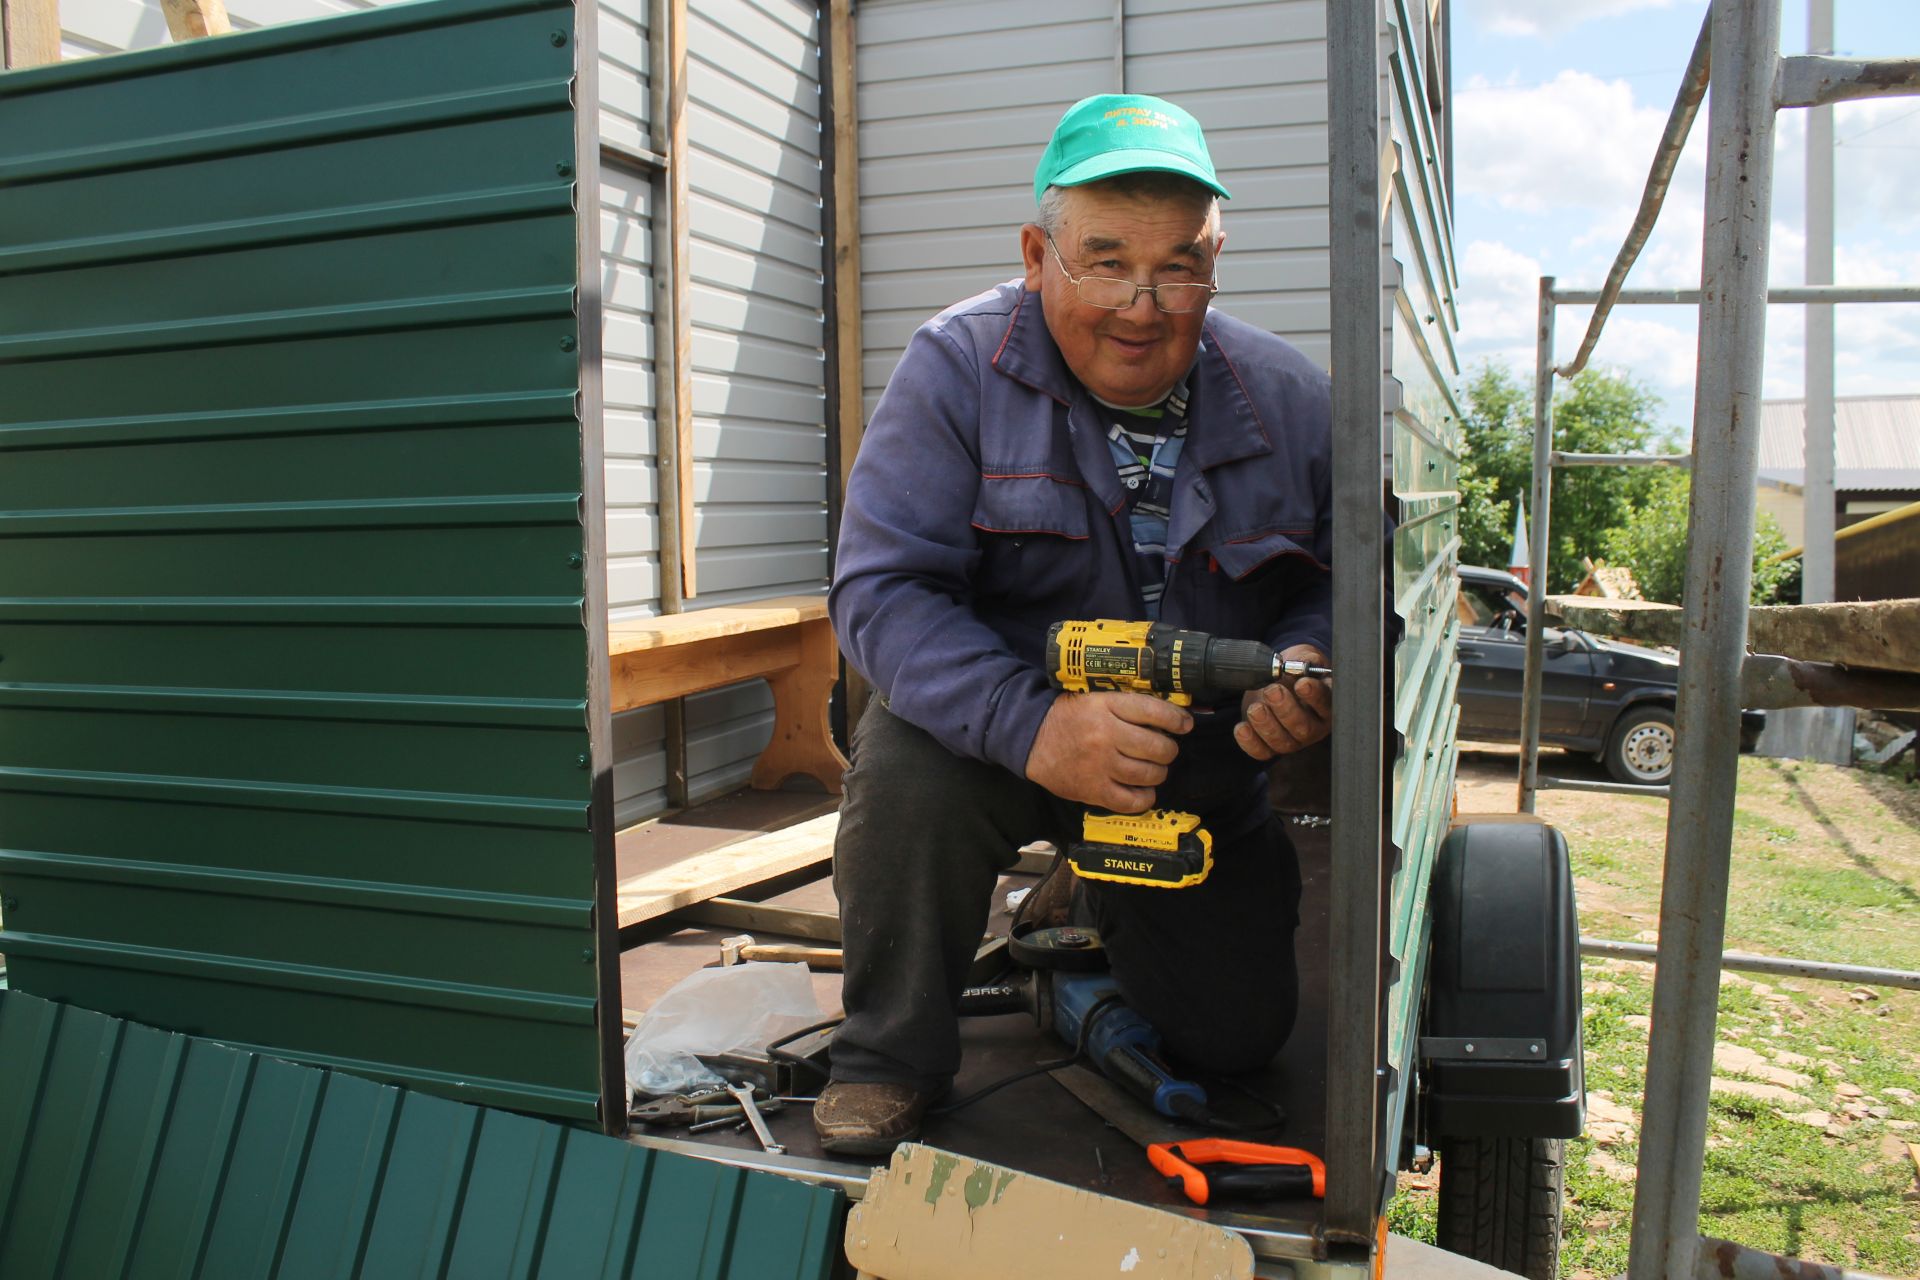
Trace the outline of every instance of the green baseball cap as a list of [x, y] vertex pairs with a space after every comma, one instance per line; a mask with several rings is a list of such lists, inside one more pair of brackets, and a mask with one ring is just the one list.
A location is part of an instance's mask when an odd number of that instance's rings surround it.
[[1165, 99], [1145, 95], [1107, 94], [1085, 98], [1069, 108], [1060, 120], [1039, 163], [1035, 178], [1035, 202], [1041, 201], [1048, 186], [1075, 186], [1130, 172], [1157, 170], [1189, 177], [1226, 199], [1232, 196], [1217, 178], [1201, 128], [1194, 116]]

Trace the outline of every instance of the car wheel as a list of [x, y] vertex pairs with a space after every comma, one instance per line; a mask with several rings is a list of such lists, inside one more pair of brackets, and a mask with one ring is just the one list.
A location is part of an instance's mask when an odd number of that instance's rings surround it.
[[1641, 706], [1629, 710], [1620, 717], [1610, 735], [1604, 757], [1606, 768], [1617, 782], [1639, 785], [1666, 785], [1671, 777], [1675, 748], [1674, 718], [1671, 710], [1662, 706]]

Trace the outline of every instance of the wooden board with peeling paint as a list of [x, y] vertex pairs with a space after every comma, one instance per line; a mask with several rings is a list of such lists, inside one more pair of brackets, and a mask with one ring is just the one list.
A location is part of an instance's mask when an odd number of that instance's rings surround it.
[[874, 1173], [862, 1202], [849, 1211], [846, 1254], [862, 1275], [879, 1280], [970, 1280], [997, 1275], [1044, 1275], [1053, 1280], [1193, 1280], [1251, 1280], [1254, 1256], [1246, 1240], [1224, 1228], [918, 1144], [897, 1148], [887, 1169]]

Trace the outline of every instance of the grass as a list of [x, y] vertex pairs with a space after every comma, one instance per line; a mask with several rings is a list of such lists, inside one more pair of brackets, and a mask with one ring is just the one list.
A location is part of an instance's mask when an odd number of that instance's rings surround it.
[[[1906, 1143], [1920, 1143], [1920, 993], [1880, 989], [1869, 1000], [1838, 984], [1723, 974], [1717, 1037], [1725, 1052], [1752, 1051], [1760, 1056], [1716, 1066], [1701, 1198], [1701, 1231], [1760, 1249], [1889, 1276], [1920, 1275], [1920, 1193]], [[1727, 949], [1893, 968], [1920, 970], [1920, 788], [1889, 775], [1749, 757], [1741, 760], [1727, 924]], [[1584, 965], [1589, 1136], [1569, 1143], [1562, 1274], [1580, 1280], [1621, 1276], [1626, 1264], [1653, 981], [1652, 965], [1589, 959]], [[1666, 802], [1550, 791], [1540, 794], [1540, 812], [1568, 835], [1585, 936], [1651, 940], [1657, 923]], [[1433, 1176], [1405, 1175], [1391, 1214], [1394, 1230], [1433, 1240]], [[1750, 1097], [1723, 1087], [1740, 1081], [1775, 1085], [1781, 1096]], [[1608, 1103], [1626, 1109], [1618, 1124], [1598, 1122]]]

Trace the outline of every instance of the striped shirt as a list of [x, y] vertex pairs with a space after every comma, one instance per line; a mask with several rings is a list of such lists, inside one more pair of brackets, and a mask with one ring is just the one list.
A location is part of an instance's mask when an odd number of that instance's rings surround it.
[[1166, 543], [1174, 476], [1187, 432], [1186, 388], [1182, 383], [1159, 405], [1129, 410], [1102, 403], [1112, 421], [1107, 436], [1121, 482], [1125, 489], [1144, 611], [1149, 619], [1157, 620], [1167, 574]]

